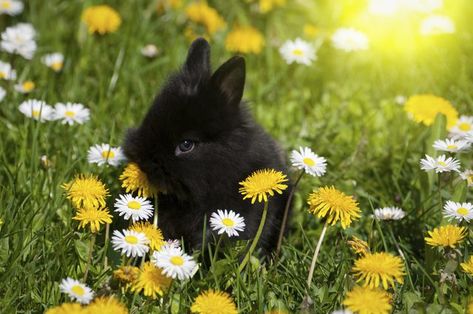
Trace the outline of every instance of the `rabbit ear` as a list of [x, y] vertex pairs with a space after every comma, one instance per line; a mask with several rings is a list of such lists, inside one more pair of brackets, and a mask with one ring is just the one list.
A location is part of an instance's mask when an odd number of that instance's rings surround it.
[[210, 47], [207, 41], [203, 38], [199, 38], [194, 40], [189, 49], [188, 53], [183, 69], [187, 74], [196, 79], [207, 78], [210, 76], [211, 69], [210, 66]]
[[230, 59], [217, 69], [217, 71], [213, 74], [212, 78], [212, 82], [220, 91], [225, 97], [229, 105], [236, 106], [239, 104], [242, 98], [243, 94], [245, 79], [245, 61], [242, 57], [236, 56]]

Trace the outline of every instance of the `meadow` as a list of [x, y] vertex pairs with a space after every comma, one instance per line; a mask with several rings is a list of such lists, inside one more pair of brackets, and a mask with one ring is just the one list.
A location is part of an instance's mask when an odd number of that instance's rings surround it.
[[[473, 219], [473, 181], [471, 145], [473, 141], [473, 30], [471, 26], [472, 0], [414, 1], [419, 7], [411, 7], [403, 1], [255, 0], [198, 2], [190, 0], [76, 1], [23, 1], [21, 11], [1, 4], [22, 2], [4, 0], [0, 2], [1, 60], [0, 72], [2, 92], [0, 107], [0, 302], [1, 313], [211, 313], [195, 306], [197, 298], [210, 289], [225, 292], [219, 304], [222, 313], [330, 313], [341, 310], [351, 313], [473, 313], [473, 230], [469, 219]], [[214, 247], [188, 253], [199, 266], [185, 279], [157, 275], [156, 282], [147, 282], [149, 291], [137, 285], [136, 281], [152, 254], [127, 259], [109, 242], [114, 230], [122, 230], [127, 222], [113, 209], [118, 196], [126, 193], [122, 175], [127, 161], [112, 163], [110, 153], [102, 162], [90, 161], [90, 147], [104, 143], [119, 147], [128, 128], [138, 125], [164, 81], [183, 64], [191, 41], [201, 35], [210, 41], [214, 68], [235, 54], [243, 55], [247, 64], [244, 98], [256, 120], [280, 143], [290, 163], [291, 152], [305, 146], [327, 161], [323, 175], [312, 175], [292, 166], [286, 175], [293, 183], [302, 175], [295, 191], [289, 227], [278, 258], [267, 261], [255, 254], [243, 269], [238, 269], [246, 241], [223, 247], [211, 262], [201, 258], [203, 251]], [[70, 195], [72, 183], [80, 175], [93, 175], [109, 189], [100, 208], [109, 210], [96, 231], [77, 216], [85, 202]], [[328, 216], [308, 203], [309, 195], [331, 185], [355, 202], [359, 213], [347, 226], [326, 224]], [[44, 104], [35, 115], [33, 106], [19, 111], [20, 105], [33, 98], [53, 106], [58, 103], [79, 103], [90, 112], [81, 119], [61, 114], [58, 106], [47, 118]], [[7, 40], [6, 28], [29, 22], [35, 30], [24, 50], [13, 50], [2, 43]], [[289, 64], [281, 48], [286, 42], [300, 37], [307, 45], [291, 56], [295, 61]], [[69, 277], [84, 284], [78, 296], [64, 291], [63, 280]], [[437, 26], [422, 28], [423, 21], [431, 15], [449, 17]], [[97, 300], [95, 306], [75, 304], [91, 288]], [[375, 215], [375, 210], [387, 207], [402, 208], [402, 216]], [[319, 238], [323, 237], [312, 280], [306, 282]], [[341, 28], [354, 28], [361, 33], [337, 40], [333, 35]], [[115, 12], [88, 14], [86, 9], [106, 4]], [[433, 148], [435, 140], [455, 139], [455, 147]], [[45, 55], [59, 51], [64, 58], [48, 64]], [[386, 252], [385, 259], [375, 259], [364, 268], [360, 261]], [[115, 273], [124, 266], [138, 265], [129, 273]], [[159, 220], [159, 204], [152, 202], [156, 210], [149, 221]], [[437, 158], [442, 155], [456, 159], [458, 165]], [[448, 217], [446, 206], [450, 200], [455, 208]], [[441, 226], [451, 228], [449, 234], [439, 231]], [[311, 59], [297, 59], [306, 52]], [[351, 293], [360, 288], [358, 299]], [[421, 163], [427, 155], [435, 159]], [[331, 209], [343, 212], [336, 203]], [[240, 31], [251, 25], [250, 32]]]

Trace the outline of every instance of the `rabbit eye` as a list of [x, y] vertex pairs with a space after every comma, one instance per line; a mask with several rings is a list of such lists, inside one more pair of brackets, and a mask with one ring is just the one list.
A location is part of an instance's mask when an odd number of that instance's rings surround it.
[[178, 155], [185, 153], [187, 153], [193, 150], [195, 146], [195, 142], [191, 140], [184, 140], [180, 143], [179, 143], [177, 147], [176, 146], [175, 154]]

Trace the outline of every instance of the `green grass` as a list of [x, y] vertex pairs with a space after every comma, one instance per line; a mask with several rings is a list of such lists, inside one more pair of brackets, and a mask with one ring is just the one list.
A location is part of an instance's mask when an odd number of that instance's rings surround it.
[[[439, 271], [447, 261], [440, 253], [425, 246], [423, 239], [427, 231], [443, 223], [437, 185], [420, 170], [419, 160], [437, 137], [433, 129], [410, 121], [400, 105], [394, 102], [394, 96], [432, 93], [450, 100], [461, 114], [471, 115], [473, 111], [472, 75], [473, 34], [468, 17], [473, 13], [473, 3], [467, 0], [445, 1], [445, 12], [456, 20], [457, 34], [422, 38], [406, 31], [406, 25], [399, 28], [402, 33], [373, 44], [371, 50], [347, 54], [333, 49], [328, 40], [319, 48], [317, 61], [309, 67], [284, 63], [277, 49], [284, 40], [301, 36], [305, 22], [315, 23], [325, 34], [340, 26], [355, 25], [368, 32], [382, 22], [374, 20], [369, 25], [357, 18], [359, 7], [349, 14], [342, 8], [353, 6], [354, 1], [315, 0], [307, 4], [292, 2], [265, 15], [254, 12], [246, 2], [210, 1], [230, 26], [237, 22], [250, 22], [265, 35], [266, 45], [260, 55], [246, 55], [247, 77], [245, 96], [255, 117], [281, 144], [287, 153], [300, 146], [307, 146], [328, 159], [328, 173], [319, 179], [304, 176], [296, 194], [290, 227], [279, 262], [256, 265], [238, 275], [237, 248], [227, 248], [228, 257], [218, 261], [213, 274], [205, 264], [191, 281], [184, 283], [175, 282], [161, 303], [140, 295], [124, 294], [110, 282], [112, 269], [103, 267], [103, 256], [109, 253], [113, 268], [120, 259], [110, 250], [104, 253], [103, 232], [99, 235], [87, 284], [96, 291], [117, 293], [132, 313], [186, 313], [199, 292], [210, 288], [230, 291], [241, 313], [259, 313], [279, 307], [296, 314], [307, 290], [314, 302], [313, 313], [325, 313], [341, 308], [341, 302], [355, 283], [351, 268], [356, 257], [345, 243], [353, 234], [368, 240], [372, 251], [388, 251], [398, 256], [398, 245], [406, 255], [406, 281], [391, 291], [395, 313], [463, 313], [472, 292], [472, 278], [457, 268], [453, 270], [458, 283], [440, 283]], [[32, 62], [0, 51], [0, 59], [12, 63], [20, 79], [33, 79], [38, 88], [27, 96], [14, 92], [12, 82], [0, 82], [8, 94], [0, 105], [0, 217], [4, 222], [0, 229], [0, 307], [3, 313], [36, 313], [69, 300], [59, 290], [59, 282], [66, 277], [82, 278], [86, 263], [90, 233], [77, 228], [72, 207], [60, 186], [79, 173], [96, 173], [110, 189], [109, 208], [113, 208], [113, 199], [121, 192], [118, 177], [123, 168], [103, 168], [88, 164], [87, 151], [90, 146], [101, 142], [119, 145], [127, 128], [138, 124], [163, 82], [184, 60], [189, 43], [183, 34], [187, 24], [182, 9], [157, 15], [154, 1], [105, 1], [119, 11], [124, 21], [116, 33], [100, 36], [88, 35], [80, 20], [82, 10], [96, 1], [67, 1], [49, 0], [46, 6], [42, 1], [28, 1], [24, 12], [18, 17], [0, 16], [1, 29], [19, 22], [31, 22], [38, 32], [38, 50]], [[307, 213], [306, 199], [311, 189], [331, 184], [360, 201], [363, 217], [348, 229], [330, 228], [323, 245], [311, 288], [306, 285], [308, 269], [323, 223]], [[91, 109], [91, 120], [84, 125], [64, 126], [57, 122], [38, 123], [23, 116], [17, 106], [28, 98], [42, 99], [51, 104], [61, 101], [81, 102]], [[370, 218], [374, 207], [398, 205], [408, 212], [407, 218], [388, 227]], [[55, 51], [62, 51], [66, 58], [64, 70], [56, 75], [40, 63], [40, 55]], [[231, 56], [223, 47], [227, 28], [212, 39], [212, 62], [215, 67]], [[442, 176], [442, 200], [453, 199], [461, 187], [458, 181]], [[149, 42], [158, 45], [163, 52], [157, 58], [149, 60], [140, 55], [140, 48]], [[471, 252], [473, 245], [470, 226], [469, 237], [459, 249], [458, 261], [463, 261]], [[472, 168], [470, 152], [461, 156], [463, 168]], [[39, 160], [44, 154], [53, 162], [50, 168], [43, 168]], [[400, 48], [388, 44], [402, 42], [403, 38], [410, 44]], [[471, 187], [460, 199], [472, 201]]]

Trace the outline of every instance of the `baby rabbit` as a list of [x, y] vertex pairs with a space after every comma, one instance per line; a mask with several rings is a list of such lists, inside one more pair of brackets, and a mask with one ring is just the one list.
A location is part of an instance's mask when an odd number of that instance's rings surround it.
[[[241, 239], [249, 239], [255, 236], [261, 217], [263, 204], [258, 203], [252, 204], [238, 193], [240, 183], [255, 170], [270, 168], [286, 172], [285, 161], [278, 145], [259, 125], [254, 122], [242, 100], [245, 80], [245, 62], [242, 57], [236, 56], [229, 59], [212, 74], [210, 62], [210, 47], [206, 40], [199, 38], [193, 42], [188, 52], [187, 58], [180, 72], [170, 77], [155, 99], [153, 104], [139, 127], [128, 130], [123, 148], [129, 161], [137, 163], [140, 168], [147, 176], [151, 183], [158, 187], [159, 225], [166, 239], [184, 239], [185, 245], [195, 248], [201, 244], [204, 223], [208, 224], [206, 237], [210, 236], [208, 221], [212, 213], [218, 209], [228, 209], [237, 212], [244, 217], [246, 225], [245, 231], [239, 234]], [[266, 223], [259, 244], [266, 255], [276, 246], [287, 194], [270, 197], [269, 210]]]

